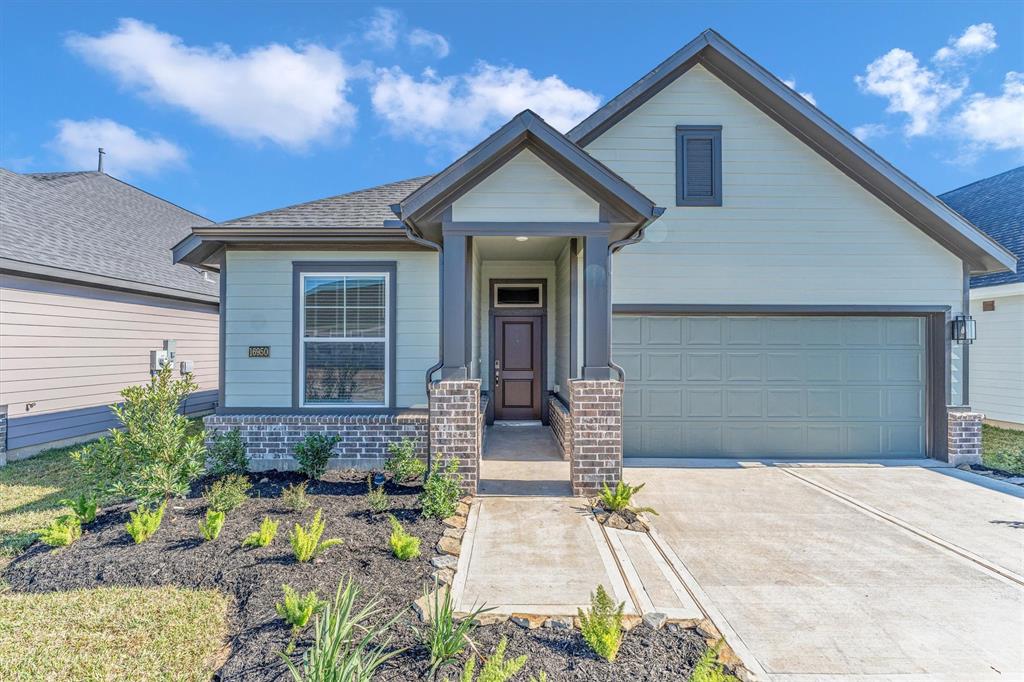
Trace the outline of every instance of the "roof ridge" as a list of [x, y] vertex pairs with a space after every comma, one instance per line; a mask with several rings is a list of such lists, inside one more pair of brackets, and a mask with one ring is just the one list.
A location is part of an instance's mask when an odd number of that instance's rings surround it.
[[981, 183], [990, 181], [1009, 174], [1020, 171], [1024, 171], [1024, 164], [987, 177], [981, 178], [966, 184], [936, 195], [940, 199], [944, 196], [960, 191]]

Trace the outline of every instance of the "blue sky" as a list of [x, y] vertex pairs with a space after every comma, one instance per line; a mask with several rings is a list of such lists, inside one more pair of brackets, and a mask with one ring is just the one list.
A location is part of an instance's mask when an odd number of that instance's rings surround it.
[[531, 107], [563, 130], [621, 91], [708, 26], [715, 29], [764, 66], [812, 97], [819, 107], [932, 192], [939, 193], [1024, 163], [1024, 4], [1016, 2], [798, 3], [313, 3], [7, 2], [0, 9], [0, 165], [20, 172], [93, 168], [98, 142], [108, 149], [107, 171], [217, 221], [439, 170], [522, 108]]

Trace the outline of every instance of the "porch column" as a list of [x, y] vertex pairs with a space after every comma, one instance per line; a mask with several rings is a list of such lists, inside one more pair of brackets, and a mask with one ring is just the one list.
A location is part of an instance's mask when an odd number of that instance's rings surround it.
[[442, 313], [443, 337], [441, 379], [453, 379], [460, 380], [469, 378], [470, 302], [469, 237], [464, 234], [445, 234], [443, 255], [441, 259], [441, 275], [443, 290]]
[[586, 236], [584, 242], [584, 353], [582, 373], [582, 380], [609, 380], [611, 309], [609, 270], [609, 236], [605, 234], [592, 234]]

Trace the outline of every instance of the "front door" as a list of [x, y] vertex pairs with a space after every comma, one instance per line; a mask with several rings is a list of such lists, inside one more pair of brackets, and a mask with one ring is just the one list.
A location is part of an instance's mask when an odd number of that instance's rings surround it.
[[542, 317], [494, 315], [494, 412], [496, 420], [539, 420], [541, 416], [541, 384], [542, 380], [541, 363], [542, 352], [541, 335]]

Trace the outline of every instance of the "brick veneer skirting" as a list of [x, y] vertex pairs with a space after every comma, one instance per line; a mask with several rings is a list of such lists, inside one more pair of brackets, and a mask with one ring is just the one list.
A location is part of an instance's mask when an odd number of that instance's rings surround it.
[[567, 461], [571, 460], [572, 446], [572, 424], [568, 407], [556, 396], [550, 395], [548, 402], [549, 423], [559, 446], [562, 458]]
[[271, 469], [292, 470], [298, 466], [292, 455], [295, 445], [309, 434], [320, 433], [337, 435], [342, 438], [333, 451], [335, 455], [329, 463], [330, 468], [380, 468], [387, 457], [388, 443], [408, 437], [416, 440], [417, 455], [425, 459], [428, 415], [424, 410], [397, 414], [363, 415], [299, 414], [291, 415], [212, 415], [205, 417], [204, 424], [208, 432], [208, 446], [216, 433], [238, 429], [245, 444], [251, 469], [255, 471]]
[[443, 468], [451, 458], [459, 458], [459, 472], [462, 476], [463, 489], [472, 494], [476, 493], [479, 476], [479, 466], [482, 447], [482, 420], [480, 385], [480, 379], [444, 380], [432, 382], [430, 386], [430, 430], [431, 460]]
[[949, 406], [948, 411], [947, 452], [947, 461], [955, 466], [967, 464], [981, 464], [982, 428], [983, 414], [972, 411], [970, 407], [964, 406]]
[[571, 486], [574, 495], [593, 495], [606, 483], [611, 487], [622, 479], [622, 409], [623, 383], [611, 380], [570, 380], [570, 410], [572, 430], [572, 453], [570, 463]]

